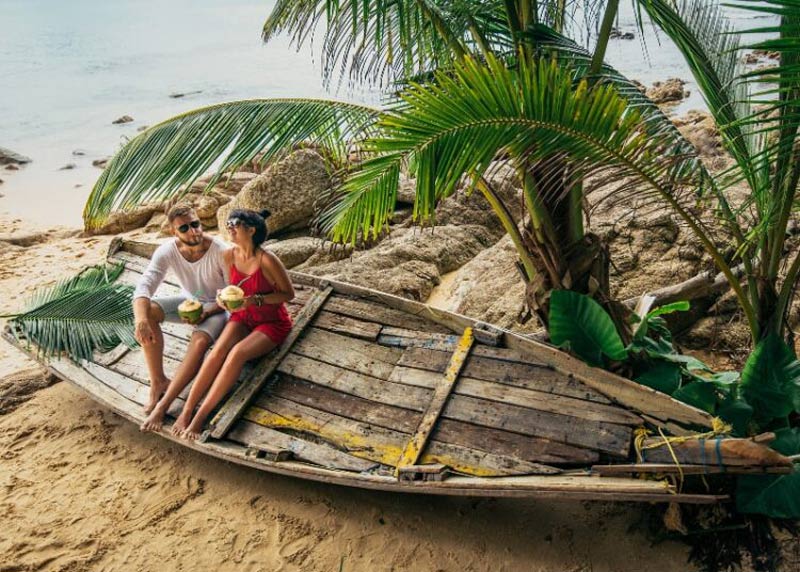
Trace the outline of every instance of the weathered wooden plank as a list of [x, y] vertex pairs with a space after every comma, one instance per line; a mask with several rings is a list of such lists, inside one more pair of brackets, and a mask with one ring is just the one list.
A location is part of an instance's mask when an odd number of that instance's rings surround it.
[[700, 410], [677, 401], [662, 393], [598, 368], [591, 367], [577, 359], [553, 347], [511, 334], [505, 334], [505, 346], [523, 352], [528, 351], [538, 356], [543, 362], [560, 371], [568, 372], [577, 380], [630, 409], [650, 415], [663, 421], [671, 420], [686, 425], [704, 427], [712, 427], [712, 416]]
[[[121, 374], [135, 379], [147, 384], [149, 383], [149, 375], [146, 364], [144, 354], [140, 351], [133, 351], [125, 354], [109, 368]], [[172, 378], [180, 364], [179, 361], [165, 355], [163, 359], [164, 373], [168, 378]]]
[[670, 442], [669, 448], [660, 437], [644, 439], [642, 454], [644, 461], [650, 463], [674, 463], [676, 458], [681, 463], [696, 464], [714, 466], [773, 466], [777, 465], [792, 466], [791, 460], [765, 445], [750, 439], [730, 438], [724, 437]]
[[327, 331], [314, 328], [309, 328], [305, 335], [292, 349], [293, 353], [374, 377], [381, 379], [387, 379], [403, 353], [400, 349], [383, 347], [377, 344], [354, 339]]
[[420, 412], [424, 410], [432, 395], [432, 390], [425, 388], [409, 386], [390, 382], [342, 368], [299, 355], [290, 353], [284, 359], [277, 369], [280, 372], [352, 395], [376, 402], [389, 404]]
[[793, 472], [792, 466], [769, 466], [765, 467], [753, 466], [731, 466], [721, 467], [713, 465], [679, 464], [670, 464], [642, 463], [640, 464], [600, 465], [592, 465], [592, 472], [601, 476], [610, 475], [643, 474], [668, 474], [699, 475], [728, 473], [733, 474], [789, 474]]
[[412, 347], [420, 347], [439, 350], [451, 353], [457, 348], [460, 336], [455, 334], [447, 334], [421, 331], [389, 326], [384, 326], [382, 329], [378, 338], [378, 342], [384, 345], [403, 348]]
[[328, 287], [317, 292], [314, 296], [304, 307], [301, 313], [296, 320], [291, 331], [280, 347], [273, 354], [262, 359], [253, 371], [225, 403], [211, 421], [209, 431], [210, 436], [219, 439], [223, 437], [241, 415], [248, 404], [258, 393], [290, 350], [295, 342], [322, 307], [332, 292], [332, 288]]
[[356, 319], [346, 316], [322, 310], [314, 321], [314, 327], [370, 341], [375, 341], [382, 328], [380, 324]]
[[248, 446], [264, 444], [282, 448], [291, 451], [296, 459], [316, 464], [327, 468], [359, 472], [372, 470], [378, 467], [377, 463], [348, 455], [328, 445], [308, 441], [288, 435], [276, 430], [268, 428], [240, 419], [226, 436], [231, 440]]
[[540, 438], [528, 436], [502, 430], [479, 426], [442, 417], [434, 429], [431, 439], [481, 450], [489, 451], [498, 455], [521, 459], [532, 463], [582, 465], [596, 462], [599, 458], [598, 452]]
[[624, 426], [587, 420], [578, 422], [572, 417], [529, 409], [508, 404], [495, 402], [459, 395], [453, 395], [442, 413], [445, 417], [485, 426], [542, 438], [603, 452], [616, 457], [627, 458], [632, 440], [632, 428]]
[[[471, 355], [462, 373], [463, 377], [494, 382], [555, 395], [559, 395], [609, 405], [610, 401], [591, 388], [560, 372], [527, 364], [511, 363]], [[407, 348], [398, 362], [398, 368], [392, 372], [388, 379], [400, 383], [419, 384], [426, 375], [418, 373], [421, 369], [441, 374], [446, 369], [446, 353], [439, 351], [411, 347]]]
[[[462, 375], [454, 390], [455, 394], [480, 398], [573, 417], [588, 420], [636, 426], [642, 425], [642, 419], [619, 406], [587, 401], [580, 399], [507, 385], [502, 383], [480, 380]], [[396, 368], [389, 380], [398, 383], [406, 383], [414, 387], [434, 388], [441, 374], [431, 371], [406, 368]]]
[[[325, 383], [327, 377], [322, 370], [320, 378], [324, 383], [311, 382], [322, 387], [311, 388], [301, 385], [294, 379], [280, 379], [269, 394], [285, 398], [319, 410], [387, 428], [409, 433], [417, 427], [422, 412], [432, 396], [432, 391], [424, 390], [422, 406], [405, 408], [400, 404], [384, 398], [379, 388], [365, 394], [359, 390], [358, 380], [354, 380], [355, 392], [349, 385], [344, 385], [345, 395], [340, 394], [341, 386]], [[537, 463], [592, 463], [600, 457], [597, 452], [547, 440], [442, 418], [436, 427], [431, 439]], [[362, 376], [364, 383], [393, 385], [385, 382]]]
[[392, 326], [436, 333], [452, 334], [452, 330], [437, 323], [418, 316], [412, 313], [405, 312], [383, 304], [373, 302], [369, 300], [338, 295], [334, 295], [326, 308], [329, 311], [366, 321]]
[[414, 433], [405, 446], [402, 454], [398, 462], [398, 468], [416, 465], [428, 441], [432, 431], [444, 408], [452, 392], [454, 386], [463, 368], [465, 362], [474, 343], [474, 339], [471, 328], [466, 328], [455, 351], [452, 355], [444, 376], [434, 389], [434, 393]]
[[132, 349], [121, 343], [114, 348], [106, 352], [102, 352], [97, 350], [93, 351], [93, 360], [94, 362], [104, 366], [109, 366], [116, 362], [124, 355]]
[[[149, 398], [149, 387], [145, 384], [120, 374], [112, 370], [90, 362], [83, 362], [82, 367], [99, 381], [103, 383], [127, 399], [141, 406], [145, 405]], [[183, 409], [188, 391], [185, 391], [182, 395], [173, 402], [167, 412], [168, 416], [177, 417]]]
[[268, 404], [271, 395], [296, 402], [305, 406], [374, 426], [377, 426], [409, 434], [417, 427], [422, 413], [386, 404], [373, 402], [306, 381], [287, 376], [281, 376], [270, 389], [269, 396], [260, 397], [258, 402]]
[[[407, 439], [407, 434], [358, 422], [304, 406], [295, 402], [272, 396], [267, 400], [259, 399], [256, 404], [245, 411], [245, 419], [267, 427], [297, 431], [313, 434], [356, 456], [392, 466], [396, 465]], [[420, 463], [442, 463], [460, 472], [477, 476], [491, 476], [551, 473], [556, 469], [440, 442], [432, 442], [423, 455]]]

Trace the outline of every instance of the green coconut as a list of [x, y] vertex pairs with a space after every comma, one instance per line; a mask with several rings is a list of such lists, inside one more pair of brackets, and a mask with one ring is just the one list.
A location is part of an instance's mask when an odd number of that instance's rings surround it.
[[234, 311], [241, 307], [244, 303], [245, 294], [243, 290], [237, 286], [233, 285], [229, 285], [220, 291], [219, 296], [225, 307], [230, 311]]
[[178, 307], [178, 313], [180, 317], [192, 323], [198, 322], [203, 312], [203, 305], [198, 301], [194, 299], [186, 299]]

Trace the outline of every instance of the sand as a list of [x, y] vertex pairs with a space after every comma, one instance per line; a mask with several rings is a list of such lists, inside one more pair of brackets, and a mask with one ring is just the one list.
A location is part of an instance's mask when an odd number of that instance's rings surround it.
[[[334, 571], [468, 571], [651, 572], [692, 570], [687, 563], [688, 547], [672, 540], [655, 544], [645, 531], [645, 518], [652, 509], [638, 504], [426, 497], [358, 490], [272, 475], [203, 456], [153, 434], [141, 434], [136, 426], [92, 401], [87, 395], [63, 381], [48, 386], [35, 371], [18, 375], [17, 385], [32, 389], [16, 393], [13, 405], [0, 414], [0, 571], [169, 571], [173, 570]], [[68, 229], [54, 229], [46, 242], [23, 248], [0, 248], [0, 311], [18, 310], [28, 290], [75, 273], [84, 265], [101, 262], [110, 237], [80, 238]], [[4, 341], [0, 343], [0, 376], [37, 366]], [[6, 232], [38, 230], [25, 223], [0, 216]]]

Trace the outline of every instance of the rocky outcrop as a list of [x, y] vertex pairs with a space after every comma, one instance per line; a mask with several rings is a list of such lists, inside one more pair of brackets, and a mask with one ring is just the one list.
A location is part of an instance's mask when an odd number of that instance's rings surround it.
[[442, 275], [457, 269], [495, 242], [494, 235], [484, 227], [476, 225], [457, 226], [453, 225], [442, 225], [432, 229], [400, 228], [394, 231], [376, 246], [366, 251], [354, 252], [351, 257], [345, 260], [313, 266], [317, 261], [310, 261], [297, 267], [301, 271], [351, 283], [417, 300], [426, 300]]
[[684, 89], [685, 82], [678, 78], [671, 78], [663, 82], [654, 82], [651, 88], [647, 89], [646, 93], [647, 97], [657, 104], [680, 101], [688, 96], [689, 92]]
[[270, 241], [266, 246], [267, 250], [273, 252], [281, 261], [287, 269], [294, 268], [308, 261], [316, 253], [324, 249], [323, 242], [319, 239], [311, 237], [301, 237], [279, 241]]
[[273, 165], [269, 169], [246, 184], [231, 202], [219, 209], [217, 216], [219, 226], [223, 227], [232, 209], [243, 208], [258, 210], [267, 209], [272, 212], [269, 221], [270, 232], [275, 233], [307, 227], [315, 214], [317, 201], [331, 185], [331, 179], [324, 159], [315, 150], [303, 149], [294, 152], [283, 160]]
[[531, 331], [541, 328], [535, 318], [524, 325], [518, 320], [525, 312], [525, 285], [516, 265], [518, 257], [513, 243], [507, 235], [496, 244], [480, 253], [446, 279], [445, 291], [441, 293], [449, 301], [443, 309], [466, 315], [476, 317], [488, 323], [516, 331]]
[[29, 163], [33, 160], [30, 158], [19, 154], [11, 150], [1, 147], [0, 148], [0, 165], [19, 165]]
[[697, 150], [701, 157], [705, 159], [717, 159], [725, 154], [719, 130], [712, 116], [707, 112], [696, 110], [691, 110], [685, 115], [671, 120], [681, 133]]
[[93, 235], [112, 234], [117, 234], [139, 228], [145, 226], [152, 219], [154, 214], [158, 212], [163, 212], [161, 203], [151, 204], [143, 205], [129, 211], [116, 211], [110, 214], [104, 223], [99, 227], [92, 229], [85, 229], [88, 233]]

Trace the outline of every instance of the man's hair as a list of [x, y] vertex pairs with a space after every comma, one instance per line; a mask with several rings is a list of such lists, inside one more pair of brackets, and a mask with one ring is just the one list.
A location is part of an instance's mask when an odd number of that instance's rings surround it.
[[168, 222], [171, 224], [176, 218], [181, 217], [192, 215], [196, 216], [196, 212], [194, 208], [190, 205], [183, 204], [179, 204], [173, 206], [168, 210], [167, 215]]

